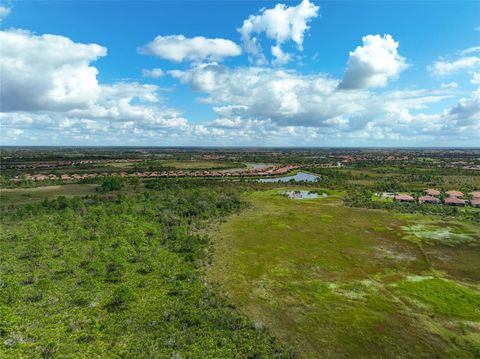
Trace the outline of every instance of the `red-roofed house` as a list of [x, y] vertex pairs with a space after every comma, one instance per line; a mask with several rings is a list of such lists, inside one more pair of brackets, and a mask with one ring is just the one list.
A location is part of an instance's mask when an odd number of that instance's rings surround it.
[[455, 197], [460, 198], [464, 196], [464, 194], [462, 192], [454, 190], [450, 190], [452, 191], [447, 191], [446, 194], [450, 197]]
[[395, 201], [400, 202], [413, 202], [414, 200], [414, 198], [412, 196], [403, 194], [399, 194], [394, 197]]
[[476, 191], [468, 193], [472, 196], [472, 198], [476, 199], [480, 199], [480, 191]]
[[440, 191], [439, 191], [435, 189], [427, 189], [425, 190], [424, 191], [425, 195], [430, 196], [436, 197], [440, 196]]
[[476, 199], [472, 199], [470, 202], [472, 206], [476, 208], [480, 208], [480, 198], [474, 198]]
[[430, 196], [426, 195], [428, 196], [423, 196], [418, 198], [418, 199], [420, 203], [425, 203], [436, 204], [440, 203], [440, 199], [436, 197]]
[[444, 203], [448, 205], [463, 206], [466, 204], [466, 201], [457, 197], [447, 197], [449, 198], [445, 198]]

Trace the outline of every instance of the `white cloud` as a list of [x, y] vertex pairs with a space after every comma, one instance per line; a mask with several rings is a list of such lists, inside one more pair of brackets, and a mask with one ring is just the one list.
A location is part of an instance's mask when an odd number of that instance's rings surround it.
[[319, 8], [308, 0], [302, 0], [302, 2], [296, 6], [287, 7], [283, 4], [277, 4], [274, 8], [268, 9], [262, 9], [258, 15], [251, 15], [246, 19], [238, 30], [242, 37], [242, 41], [247, 52], [259, 63], [263, 63], [266, 61], [258, 38], [253, 35], [264, 33], [267, 38], [275, 41], [275, 45], [271, 48], [272, 54], [275, 58], [276, 63], [280, 64], [285, 63], [290, 59], [290, 56], [285, 54], [281, 48], [281, 45], [288, 41], [292, 41], [296, 44], [298, 49], [302, 49], [305, 32], [309, 29], [308, 22], [317, 17]]
[[[217, 118], [195, 130], [192, 136], [210, 137], [214, 144], [231, 144], [254, 145], [260, 143], [265, 145], [332, 144], [342, 145], [357, 144], [371, 145], [373, 139], [377, 145], [414, 145], [434, 143], [438, 145], [461, 144], [471, 144], [475, 142], [480, 128], [478, 94], [459, 100], [456, 106], [437, 113], [432, 113], [430, 106], [453, 96], [442, 90], [408, 90], [373, 93], [365, 89], [338, 91], [339, 81], [324, 75], [303, 75], [296, 72], [260, 67], [247, 67], [231, 68], [215, 63], [197, 65], [186, 71], [172, 71], [171, 75], [190, 85], [192, 89], [206, 95], [199, 100], [204, 103], [212, 105]], [[453, 88], [455, 84], [451, 83], [447, 87]]]
[[[216, 117], [206, 122], [189, 123], [180, 111], [167, 106], [159, 94], [160, 88], [156, 85], [131, 82], [104, 84], [97, 82], [97, 70], [90, 64], [106, 53], [106, 49], [98, 45], [76, 43], [62, 36], [46, 35], [38, 36], [25, 31], [9, 30], [0, 33], [2, 45], [7, 41], [9, 45], [6, 55], [2, 53], [0, 132], [2, 142], [25, 144], [152, 144], [175, 145], [203, 144], [214, 145], [246, 145], [351, 144], [390, 144], [394, 143], [418, 145], [420, 140], [426, 143], [451, 144], [452, 139], [467, 144], [476, 142], [480, 128], [480, 94], [478, 90], [471, 95], [459, 100], [455, 106], [438, 113], [432, 113], [429, 106], [452, 96], [445, 88], [455, 88], [455, 83], [443, 83], [443, 90], [368, 91], [367, 87], [380, 86], [396, 76], [405, 65], [405, 60], [397, 54], [398, 44], [387, 36], [364, 40], [364, 45], [351, 53], [352, 64], [361, 60], [368, 64], [367, 71], [357, 73], [357, 80], [363, 85], [348, 91], [338, 90], [342, 81], [323, 74], [302, 74], [296, 71], [262, 67], [246, 67], [230, 68], [218, 63], [194, 64], [187, 70], [173, 70], [168, 73], [202, 94], [201, 102], [212, 107]], [[275, 46], [275, 61], [285, 61], [292, 55]], [[151, 76], [162, 70], [153, 68], [144, 73]], [[478, 74], [472, 72], [472, 83], [479, 81]], [[388, 62], [377, 66], [375, 60], [382, 61]], [[375, 55], [374, 61], [368, 58]]]
[[[480, 46], [473, 46], [458, 52], [456, 58], [451, 60], [440, 59], [427, 67], [427, 68], [432, 74], [440, 76], [444, 76], [463, 71], [472, 70], [480, 67], [480, 50]], [[479, 55], [474, 55], [478, 53]]]
[[474, 46], [463, 50], [460, 54], [463, 55], [468, 55], [468, 54], [480, 52], [480, 46]]
[[218, 118], [211, 122], [210, 126], [228, 131], [242, 132], [247, 126], [249, 134], [256, 127], [261, 128], [265, 136], [275, 136], [271, 132], [276, 130], [280, 134], [293, 131], [298, 134], [306, 131], [321, 136], [336, 136], [354, 132], [358, 134], [369, 127], [398, 129], [402, 132], [410, 131], [408, 127], [420, 119], [413, 112], [426, 109], [429, 104], [441, 101], [450, 96], [440, 92], [422, 90], [389, 92], [377, 95], [364, 90], [338, 91], [339, 81], [323, 75], [303, 75], [296, 72], [256, 67], [230, 69], [215, 63], [199, 65], [187, 71], [175, 71], [175, 76], [195, 90], [208, 95], [200, 99], [203, 103], [211, 104]]
[[4, 18], [5, 19], [9, 14], [10, 14], [11, 10], [9, 7], [2, 5], [0, 5], [0, 24]]
[[397, 50], [400, 43], [394, 41], [391, 35], [386, 35], [382, 36], [378, 35], [367, 35], [362, 38], [363, 45], [357, 47], [354, 51], [349, 53], [349, 59], [343, 80], [338, 87], [342, 89], [357, 89], [373, 87], [381, 87], [385, 86], [388, 80], [397, 78], [402, 70], [404, 70], [407, 66], [405, 58], [399, 55]]
[[[99, 45], [75, 43], [66, 37], [53, 35], [44, 35], [38, 36], [26, 31], [18, 30], [0, 31], [2, 46], [0, 89], [1, 89], [1, 107], [0, 118], [2, 142], [14, 140], [23, 143], [40, 139], [41, 143], [48, 144], [59, 143], [68, 144], [81, 141], [115, 143], [120, 144], [133, 138], [131, 133], [137, 133], [141, 137], [160, 138], [189, 131], [189, 124], [179, 111], [165, 106], [162, 98], [158, 95], [159, 87], [155, 85], [126, 82], [110, 84], [99, 84], [96, 77], [98, 71], [89, 63], [106, 54], [107, 50]], [[152, 69], [152, 74], [158, 73], [157, 69]]]
[[23, 130], [16, 128], [7, 128], [4, 132], [5, 137], [11, 139], [19, 139], [20, 137], [24, 132]]
[[427, 68], [434, 74], [442, 76], [447, 75], [458, 72], [475, 68], [480, 65], [480, 57], [472, 56], [462, 57], [454, 61], [448, 62], [450, 61], [437, 61], [432, 65]]
[[200, 36], [188, 38], [182, 35], [171, 35], [167, 36], [158, 36], [151, 42], [138, 50], [143, 54], [154, 55], [174, 62], [193, 61], [214, 60], [219, 61], [226, 57], [237, 56], [241, 54], [241, 48], [231, 40], [219, 38], [211, 39]]
[[441, 88], [444, 89], [456, 89], [458, 86], [459, 85], [455, 82], [451, 82], [447, 83], [441, 83]]
[[102, 121], [116, 122], [116, 124], [134, 122], [136, 127], [140, 127], [154, 129], [182, 129], [188, 125], [188, 121], [181, 116], [180, 112], [160, 105], [161, 100], [157, 93], [159, 89], [157, 86], [153, 85], [133, 83], [118, 83], [111, 85], [102, 85], [101, 90], [101, 94], [96, 104], [86, 109], [74, 109], [65, 114], [71, 118], [85, 118]]
[[474, 72], [476, 73], [472, 73], [472, 80], [471, 78], [470, 82], [475, 85], [479, 85], [480, 87], [480, 72]]
[[147, 77], [158, 78], [163, 76], [164, 75], [164, 71], [162, 69], [158, 68], [155, 68], [151, 69], [143, 69], [142, 71], [142, 75], [143, 77]]
[[[480, 89], [476, 89], [470, 97], [460, 99], [456, 105], [452, 108], [446, 112], [446, 116], [450, 123], [449, 126], [458, 129], [470, 125], [474, 125], [480, 130]], [[477, 131], [477, 139], [479, 133]]]
[[96, 79], [97, 69], [89, 64], [106, 54], [106, 48], [95, 44], [83, 44], [75, 43], [63, 36], [47, 35], [38, 36], [23, 30], [8, 30], [0, 32], [0, 41], [2, 45], [2, 55], [0, 59], [0, 66], [2, 77], [0, 84], [0, 94], [2, 106], [2, 111], [27, 111], [65, 109], [73, 107], [87, 107], [96, 101], [100, 93], [100, 87]]

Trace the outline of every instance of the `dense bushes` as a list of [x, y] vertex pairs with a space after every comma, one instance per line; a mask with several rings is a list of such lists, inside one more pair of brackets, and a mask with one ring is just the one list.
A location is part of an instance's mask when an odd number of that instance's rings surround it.
[[117, 191], [121, 189], [123, 186], [123, 179], [119, 177], [106, 177], [102, 182], [100, 187], [97, 189], [101, 192]]
[[61, 198], [19, 208], [16, 212], [2, 215], [3, 229], [0, 240], [0, 358], [31, 357], [121, 357], [130, 358], [153, 357], [292, 357], [263, 329], [257, 328], [216, 295], [201, 279], [199, 270], [208, 259], [208, 238], [199, 232], [206, 224], [243, 207], [235, 189], [211, 181], [208, 187], [163, 184], [160, 191], [150, 190], [134, 195], [112, 193], [96, 195], [85, 199]]

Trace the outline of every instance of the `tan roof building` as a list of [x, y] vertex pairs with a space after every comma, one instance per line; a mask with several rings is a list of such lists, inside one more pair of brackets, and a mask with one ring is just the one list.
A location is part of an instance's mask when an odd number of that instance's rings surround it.
[[425, 189], [424, 192], [427, 196], [431, 196], [436, 197], [440, 196], [440, 191], [439, 191], [435, 189]]
[[430, 196], [426, 195], [428, 196], [423, 196], [418, 198], [418, 199], [420, 203], [425, 203], [436, 204], [440, 203], [440, 199], [436, 197]]
[[476, 191], [468, 193], [472, 196], [472, 197], [478, 199], [476, 198], [480, 199], [480, 191]]
[[444, 200], [444, 203], [448, 205], [464, 206], [466, 203], [466, 201], [457, 197], [449, 197]]
[[452, 191], [447, 191], [446, 194], [451, 197], [457, 197], [459, 198], [464, 196], [464, 194], [462, 192], [454, 190], [450, 190]]
[[395, 201], [402, 202], [413, 202], [414, 200], [414, 198], [412, 196], [404, 194], [399, 194], [394, 197]]

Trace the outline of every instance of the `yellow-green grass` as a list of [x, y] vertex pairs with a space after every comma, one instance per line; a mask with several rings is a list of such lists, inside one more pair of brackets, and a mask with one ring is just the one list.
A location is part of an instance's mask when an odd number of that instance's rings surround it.
[[33, 188], [4, 189], [0, 189], [0, 205], [4, 206], [11, 205], [28, 204], [42, 201], [46, 198], [51, 199], [60, 196], [72, 197], [73, 196], [81, 196], [95, 193], [95, 189], [99, 185], [95, 184], [67, 184], [65, 185], [61, 185], [45, 186]]
[[463, 186], [471, 186], [471, 187], [480, 189], [480, 172], [479, 175], [475, 176], [452, 175], [441, 176], [446, 187], [455, 189], [460, 188]]
[[140, 163], [136, 162], [111, 162], [105, 161], [107, 162], [103, 162], [96, 164], [96, 167], [105, 167], [124, 168], [130, 168], [138, 165]]
[[[472, 224], [434, 219], [416, 214], [412, 215], [345, 207], [338, 196], [309, 200], [292, 200], [279, 195], [284, 189], [246, 194], [246, 199], [252, 203], [252, 207], [222, 224], [215, 236], [214, 261], [207, 274], [209, 282], [220, 284], [229, 300], [258, 323], [266, 325], [283, 341], [300, 350], [305, 357], [434, 357], [474, 357], [480, 353], [480, 322], [475, 307], [480, 295], [480, 230]], [[466, 292], [470, 296], [459, 310], [450, 310]], [[447, 285], [418, 280], [436, 278]], [[464, 236], [439, 234], [440, 230]], [[415, 237], [415, 231], [429, 232]], [[437, 289], [431, 299], [428, 291]], [[424, 227], [408, 228], [423, 223]], [[411, 281], [415, 281], [415, 286], [407, 285]]]
[[[187, 170], [198, 169], [212, 169], [227, 168], [231, 166], [231, 163], [227, 162], [209, 161], [161, 161], [160, 164], [167, 167], [173, 167], [177, 169], [183, 169]], [[234, 164], [241, 168], [243, 166], [240, 164]]]

